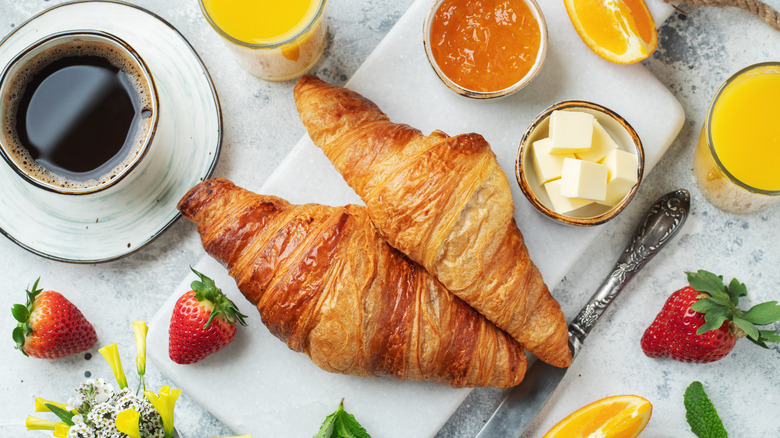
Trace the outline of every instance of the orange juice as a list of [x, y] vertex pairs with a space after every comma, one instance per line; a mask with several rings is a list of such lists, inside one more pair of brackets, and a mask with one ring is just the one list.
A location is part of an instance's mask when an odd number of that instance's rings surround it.
[[202, 2], [205, 10], [214, 22], [218, 26], [226, 33], [237, 40], [248, 43], [257, 44], [271, 44], [286, 40], [298, 33], [310, 22], [317, 12], [320, 2], [315, 0], [204, 0]]
[[324, 17], [325, 0], [200, 0], [201, 9], [209, 23], [226, 41], [237, 57], [239, 64], [255, 76], [268, 80], [286, 80], [301, 75], [315, 63], [323, 51], [326, 40], [327, 28]]
[[764, 63], [749, 67], [732, 76], [721, 88], [711, 103], [700, 139], [694, 163], [698, 183], [708, 200], [720, 208], [730, 212], [743, 213], [755, 211], [780, 199], [780, 63]]
[[775, 71], [742, 76], [730, 84], [720, 95], [712, 113], [711, 128], [712, 141], [716, 155], [725, 168], [733, 177], [749, 186], [762, 190], [775, 191], [780, 190], [780, 68]]

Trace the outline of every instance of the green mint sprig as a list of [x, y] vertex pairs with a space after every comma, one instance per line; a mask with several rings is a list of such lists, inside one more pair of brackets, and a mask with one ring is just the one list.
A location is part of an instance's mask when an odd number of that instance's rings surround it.
[[686, 409], [686, 419], [691, 428], [692, 432], [699, 438], [727, 438], [728, 435], [714, 406], [707, 395], [701, 382], [695, 381], [689, 385], [684, 394], [684, 405]]
[[354, 416], [346, 412], [343, 407], [343, 398], [338, 408], [334, 413], [326, 417], [319, 431], [313, 438], [371, 438], [367, 432], [357, 421]]

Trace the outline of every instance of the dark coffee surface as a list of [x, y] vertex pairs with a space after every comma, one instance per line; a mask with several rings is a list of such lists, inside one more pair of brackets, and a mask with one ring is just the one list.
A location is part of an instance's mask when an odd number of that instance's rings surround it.
[[79, 178], [91, 178], [120, 163], [125, 155], [123, 149], [132, 147], [134, 127], [140, 116], [140, 104], [132, 83], [124, 73], [105, 59], [97, 56], [70, 56], [56, 60], [37, 73], [26, 87], [17, 112], [17, 132], [22, 145], [39, 165], [53, 172]]

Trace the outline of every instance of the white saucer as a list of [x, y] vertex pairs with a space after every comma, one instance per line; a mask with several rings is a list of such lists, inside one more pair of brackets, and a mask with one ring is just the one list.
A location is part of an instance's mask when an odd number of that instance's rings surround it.
[[62, 4], [40, 13], [18, 27], [0, 43], [0, 69], [25, 47], [49, 34], [72, 29], [94, 29], [112, 33], [129, 43], [147, 63], [156, 84], [160, 105], [160, 118], [151, 150], [140, 166], [116, 186], [94, 194], [73, 196], [53, 193], [35, 187], [24, 181], [4, 162], [0, 162], [0, 232], [27, 250], [50, 259], [80, 263], [92, 263], [113, 260], [138, 250], [160, 234], [180, 216], [175, 204], [189, 189], [212, 173], [221, 148], [222, 124], [219, 102], [208, 72], [197, 54], [181, 34], [167, 22], [142, 8], [124, 3], [105, 1], [85, 1]]

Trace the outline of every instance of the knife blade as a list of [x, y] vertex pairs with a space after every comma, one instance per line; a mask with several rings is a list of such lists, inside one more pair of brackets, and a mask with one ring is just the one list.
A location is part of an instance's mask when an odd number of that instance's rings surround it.
[[[663, 196], [652, 205], [610, 273], [601, 285], [569, 325], [569, 345], [574, 359], [582, 347], [585, 339], [606, 309], [630, 279], [682, 228], [690, 209], [690, 193], [683, 189], [679, 189]], [[475, 438], [517, 438], [541, 410], [566, 373], [567, 368], [558, 368], [537, 359], [528, 370], [523, 381], [509, 390], [498, 407]]]

